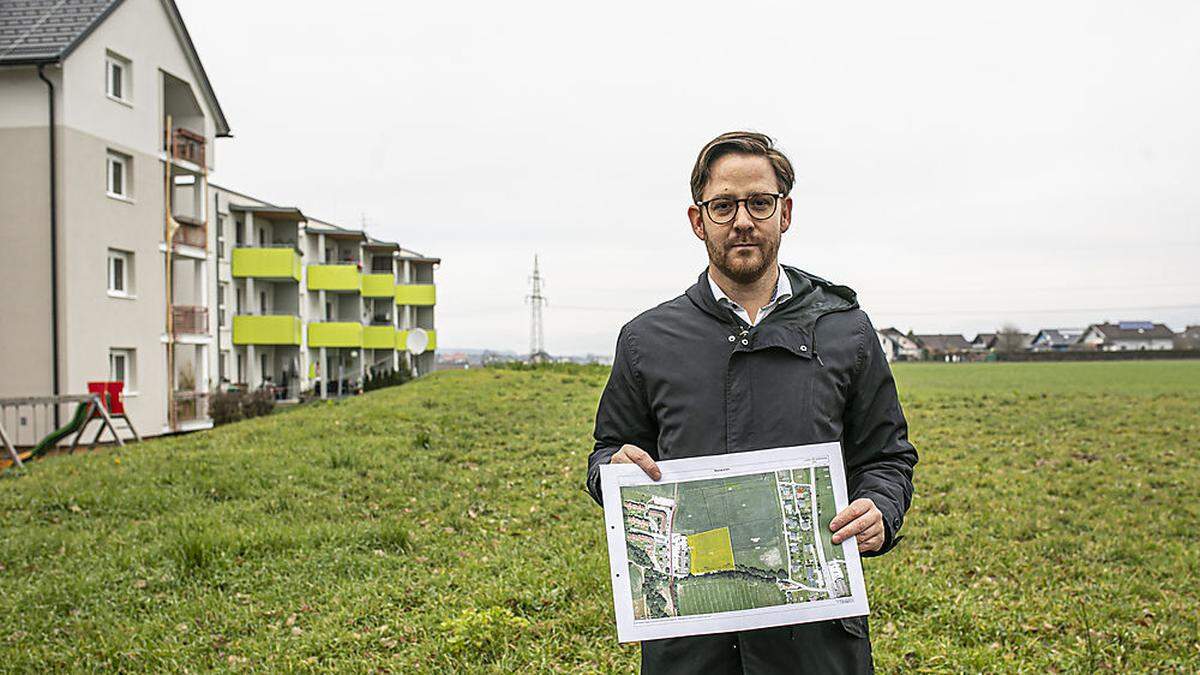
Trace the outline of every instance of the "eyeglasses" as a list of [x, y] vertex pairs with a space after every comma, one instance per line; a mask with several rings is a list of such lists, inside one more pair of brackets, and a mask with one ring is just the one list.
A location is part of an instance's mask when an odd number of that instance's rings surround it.
[[735, 199], [728, 197], [719, 197], [704, 201], [696, 202], [696, 205], [704, 209], [708, 216], [714, 223], [721, 224], [729, 223], [735, 219], [739, 204], [744, 204], [748, 214], [755, 220], [764, 220], [772, 217], [777, 208], [779, 199], [783, 197], [783, 193], [753, 193], [742, 199]]

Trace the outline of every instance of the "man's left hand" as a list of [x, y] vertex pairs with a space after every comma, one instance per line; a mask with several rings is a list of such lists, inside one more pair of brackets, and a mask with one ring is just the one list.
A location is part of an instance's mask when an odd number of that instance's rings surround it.
[[834, 532], [832, 539], [834, 544], [840, 544], [845, 540], [857, 534], [858, 549], [860, 553], [879, 550], [883, 545], [885, 537], [882, 513], [870, 498], [859, 498], [852, 502], [835, 516], [830, 524], [830, 530]]

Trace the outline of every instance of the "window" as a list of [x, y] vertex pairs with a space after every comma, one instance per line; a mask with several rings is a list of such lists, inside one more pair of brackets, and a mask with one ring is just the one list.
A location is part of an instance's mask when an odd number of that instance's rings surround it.
[[226, 309], [226, 301], [228, 290], [227, 291], [228, 284], [223, 283], [219, 284], [217, 289], [218, 293], [218, 325], [221, 327], [227, 327], [227, 322], [226, 318], [227, 314]]
[[106, 92], [109, 97], [128, 104], [131, 100], [130, 71], [130, 61], [110, 51], [106, 58]]
[[217, 257], [220, 260], [225, 258], [225, 229], [227, 216], [223, 214], [219, 214], [217, 220]]
[[132, 272], [132, 253], [109, 248], [107, 267], [107, 289], [110, 296], [133, 297]]
[[136, 378], [135, 349], [112, 348], [109, 354], [109, 369], [108, 380], [123, 382], [125, 391], [130, 392], [134, 391], [136, 384]]
[[269, 313], [268, 308], [267, 297], [267, 293], [264, 291], [260, 291], [260, 300], [259, 313], [264, 315]]
[[222, 351], [219, 353], [218, 374], [218, 381], [224, 383], [229, 381], [228, 372], [228, 351]]
[[130, 196], [129, 185], [129, 170], [132, 158], [109, 150], [107, 157], [107, 195], [127, 200]]

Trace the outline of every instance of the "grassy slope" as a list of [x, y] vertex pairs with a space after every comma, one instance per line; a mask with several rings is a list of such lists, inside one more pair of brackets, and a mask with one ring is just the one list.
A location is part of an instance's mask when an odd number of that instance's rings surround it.
[[[265, 670], [341, 669], [545, 671], [631, 671], [638, 650], [615, 643], [600, 514], [581, 487], [595, 405], [607, 372], [596, 367], [551, 370], [443, 372], [397, 389], [126, 449], [40, 461], [29, 474], [0, 481], [0, 670], [246, 668]], [[897, 551], [866, 563], [877, 665], [882, 669], [989, 669], [1200, 668], [1200, 561], [1200, 363], [903, 365], [895, 369], [918, 450], [917, 497]]]

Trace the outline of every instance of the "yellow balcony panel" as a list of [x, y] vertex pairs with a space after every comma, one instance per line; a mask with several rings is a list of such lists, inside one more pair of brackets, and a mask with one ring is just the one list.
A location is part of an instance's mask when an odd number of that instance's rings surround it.
[[[396, 349], [400, 351], [407, 351], [407, 342], [408, 330], [398, 330], [396, 336]], [[432, 329], [423, 329], [427, 333], [428, 341], [425, 352], [433, 352], [436, 348], [436, 331]]]
[[231, 275], [236, 278], [253, 278], [300, 281], [301, 277], [301, 265], [299, 252], [289, 247], [256, 248], [250, 247], [235, 247], [232, 252], [232, 260]]
[[237, 345], [301, 345], [301, 321], [298, 316], [290, 315], [234, 315], [233, 320], [233, 343]]
[[433, 306], [436, 302], [436, 296], [435, 285], [431, 284], [400, 284], [395, 287], [395, 301], [397, 305], [428, 306]]
[[364, 297], [383, 298], [394, 296], [395, 284], [393, 275], [389, 273], [373, 273], [362, 275], [362, 294]]
[[362, 285], [362, 276], [357, 264], [313, 264], [308, 266], [307, 289], [312, 290], [341, 291], [359, 292]]
[[372, 349], [393, 349], [396, 344], [396, 330], [390, 326], [366, 326], [363, 330], [362, 347]]
[[308, 347], [363, 347], [363, 324], [356, 322], [314, 322], [308, 324]]

